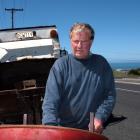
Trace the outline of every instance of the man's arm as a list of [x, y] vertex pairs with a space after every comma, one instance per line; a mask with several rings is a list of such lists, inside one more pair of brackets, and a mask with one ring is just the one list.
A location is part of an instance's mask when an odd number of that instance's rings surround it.
[[108, 119], [113, 110], [116, 100], [116, 95], [115, 86], [113, 74], [112, 70], [108, 63], [107, 64], [105, 68], [104, 75], [104, 98], [102, 103], [97, 110], [96, 115], [95, 113], [95, 118], [98, 120], [100, 120], [102, 124]]
[[55, 67], [58, 67], [54, 65], [50, 71], [50, 73], [47, 81], [45, 94], [42, 107], [43, 112], [42, 117], [43, 117], [42, 120], [42, 124], [53, 125], [58, 125], [57, 119], [58, 119], [59, 106], [60, 104], [61, 97], [60, 93], [62, 92], [62, 87], [61, 83], [62, 81], [60, 72], [58, 68]]

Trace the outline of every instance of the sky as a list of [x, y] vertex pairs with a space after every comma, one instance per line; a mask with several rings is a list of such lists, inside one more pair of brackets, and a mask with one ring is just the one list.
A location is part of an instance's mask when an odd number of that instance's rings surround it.
[[14, 17], [14, 27], [18, 28], [19, 27], [45, 26], [52, 25], [56, 25], [59, 35], [60, 43], [61, 47], [66, 49], [70, 54], [71, 52], [69, 36], [69, 31], [72, 25], [77, 22], [83, 22], [88, 23], [94, 28], [95, 32], [95, 39], [93, 43], [91, 51], [95, 53], [103, 55], [108, 61], [113, 62], [140, 62], [140, 0], [0, 0], [0, 29], [11, 28], [11, 16], [10, 12], [6, 11], [5, 12], [5, 8], [18, 8], [18, 9], [22, 8], [25, 10], [21, 11], [15, 12]]

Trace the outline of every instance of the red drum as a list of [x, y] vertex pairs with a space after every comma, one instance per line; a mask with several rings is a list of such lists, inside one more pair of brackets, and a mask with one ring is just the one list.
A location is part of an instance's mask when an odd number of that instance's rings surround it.
[[84, 130], [70, 128], [62, 127], [53, 126], [35, 125], [0, 125], [0, 140], [109, 140], [105, 136], [94, 133], [89, 132]]

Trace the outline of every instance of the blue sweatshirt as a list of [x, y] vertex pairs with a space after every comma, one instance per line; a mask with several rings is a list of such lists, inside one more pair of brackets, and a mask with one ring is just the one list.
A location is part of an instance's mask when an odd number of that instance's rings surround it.
[[43, 112], [42, 124], [55, 125], [84, 129], [88, 128], [90, 112], [94, 112], [96, 118], [101, 119], [104, 123], [110, 115], [114, 107], [116, 98], [116, 94], [115, 89], [114, 80], [111, 67], [105, 59], [101, 55], [91, 54], [89, 58], [82, 60], [76, 58], [71, 54], [56, 60], [50, 71], [50, 73], [47, 81], [45, 95], [42, 108]]

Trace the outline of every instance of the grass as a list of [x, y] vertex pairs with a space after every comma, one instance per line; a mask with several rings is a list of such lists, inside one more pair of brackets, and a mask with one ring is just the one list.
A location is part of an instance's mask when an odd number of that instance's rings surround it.
[[114, 77], [117, 78], [140, 78], [140, 75], [130, 74], [129, 75], [129, 71], [118, 71], [114, 70], [113, 73]]
[[127, 76], [127, 72], [125, 71], [118, 71], [114, 70], [113, 73], [114, 77], [117, 78], [126, 78]]

